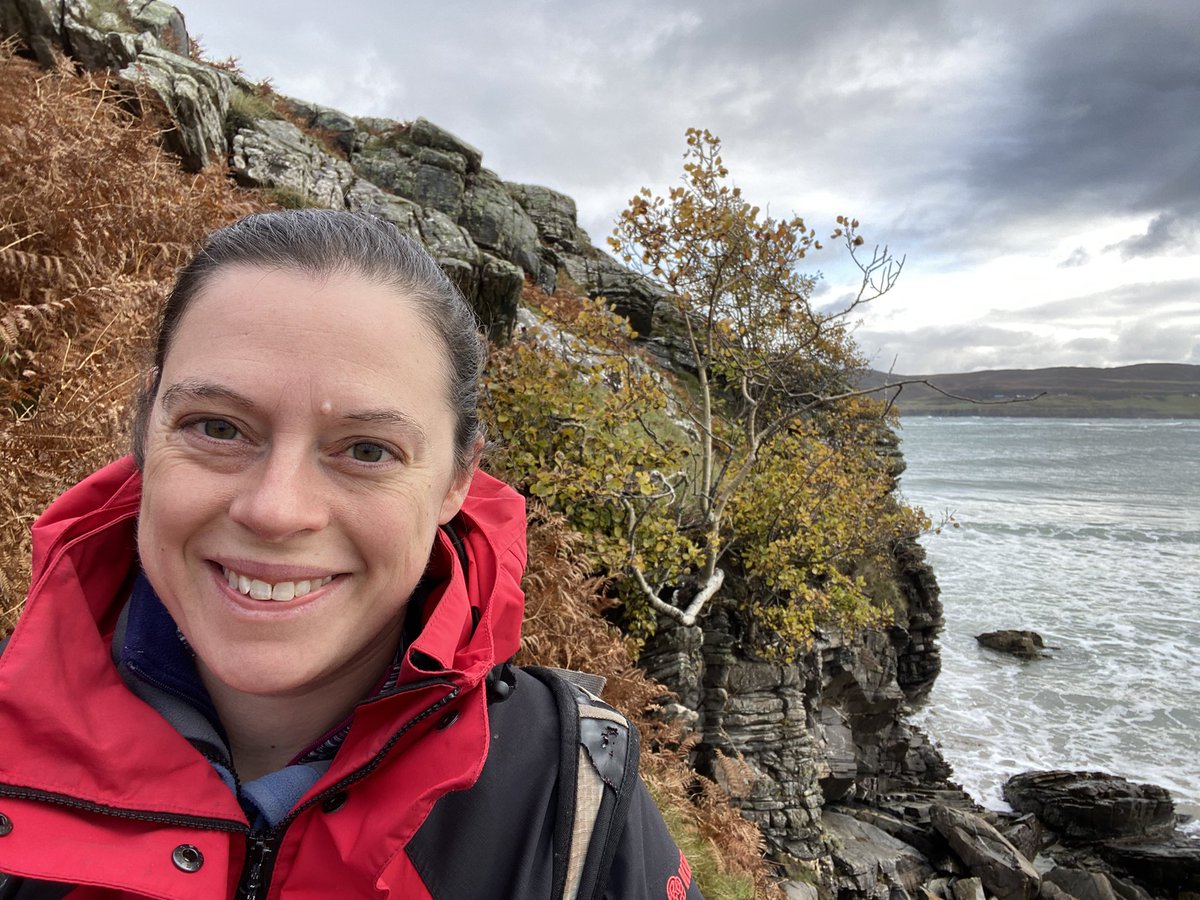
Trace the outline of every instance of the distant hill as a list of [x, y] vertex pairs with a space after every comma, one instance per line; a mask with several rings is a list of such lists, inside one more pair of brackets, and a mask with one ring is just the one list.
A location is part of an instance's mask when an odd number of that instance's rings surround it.
[[[975, 416], [986, 415], [1011, 416], [1149, 418], [1200, 418], [1200, 366], [1181, 364], [1142, 364], [1111, 368], [1059, 367], [1039, 369], [990, 370], [967, 373], [942, 373], [926, 375], [898, 375], [869, 370], [860, 380], [861, 387], [872, 387], [913, 379], [924, 379], [948, 393], [980, 402], [950, 399], [924, 384], [907, 384], [898, 392], [888, 389], [886, 396], [896, 396], [895, 403], [902, 415]], [[1044, 396], [1028, 402], [999, 402], [1021, 397], [1031, 397], [1044, 392]]]

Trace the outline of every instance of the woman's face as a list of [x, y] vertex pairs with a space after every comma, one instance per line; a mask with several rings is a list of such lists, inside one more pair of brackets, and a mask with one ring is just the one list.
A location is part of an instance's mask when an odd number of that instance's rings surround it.
[[424, 325], [412, 302], [353, 273], [316, 278], [293, 270], [229, 267], [213, 276], [187, 309], [168, 353], [148, 426], [138, 541], [144, 571], [209, 674], [236, 691], [264, 695], [298, 695], [329, 682], [380, 671], [394, 652], [406, 602], [426, 566], [439, 524], [451, 520], [461, 505], [471, 480], [454, 469], [454, 417], [449, 406], [445, 355], [441, 341]]

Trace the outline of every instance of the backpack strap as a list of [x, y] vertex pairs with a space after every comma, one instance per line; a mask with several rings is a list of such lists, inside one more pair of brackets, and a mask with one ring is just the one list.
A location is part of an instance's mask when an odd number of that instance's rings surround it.
[[559, 781], [559, 808], [556, 822], [554, 884], [552, 896], [572, 900], [594, 900], [601, 895], [613, 859], [636, 784], [640, 743], [638, 732], [621, 713], [598, 698], [605, 679], [592, 675], [566, 670], [534, 667], [525, 670], [550, 687], [558, 706], [562, 736]]

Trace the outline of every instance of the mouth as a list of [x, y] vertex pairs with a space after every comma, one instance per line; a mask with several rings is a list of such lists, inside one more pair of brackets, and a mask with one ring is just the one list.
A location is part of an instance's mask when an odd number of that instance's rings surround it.
[[270, 583], [241, 574], [226, 566], [221, 565], [221, 571], [229, 587], [233, 590], [254, 600], [265, 601], [284, 602], [303, 597], [332, 582], [335, 576], [331, 575], [317, 578]]

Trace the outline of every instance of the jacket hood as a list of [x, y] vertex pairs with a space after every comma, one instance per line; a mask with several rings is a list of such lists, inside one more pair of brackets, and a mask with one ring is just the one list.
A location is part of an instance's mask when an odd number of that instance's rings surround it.
[[[130, 457], [102, 469], [57, 498], [33, 527], [33, 577], [26, 607], [0, 660], [0, 733], [7, 735], [0, 749], [0, 784], [84, 800], [93, 804], [245, 821], [234, 795], [227, 789], [202, 791], [209, 797], [203, 808], [189, 796], [164, 797], [161, 787], [179, 778], [183, 771], [198, 784], [220, 778], [169, 723], [152, 713], [124, 684], [111, 658], [112, 635], [136, 573], [136, 522], [142, 480]], [[435, 679], [463, 691], [479, 684], [494, 664], [509, 659], [518, 649], [524, 600], [519, 584], [526, 560], [524, 499], [513, 490], [485, 473], [477, 473], [453, 529], [465, 547], [466, 570], [450, 537], [441, 531], [431, 554], [429, 573], [441, 579], [423, 607], [424, 625], [407, 651], [400, 682]], [[359, 759], [383, 738], [369, 731], [386, 718], [369, 711], [352, 750], [349, 739], [342, 752]], [[213, 796], [228, 798], [214, 811]]]

